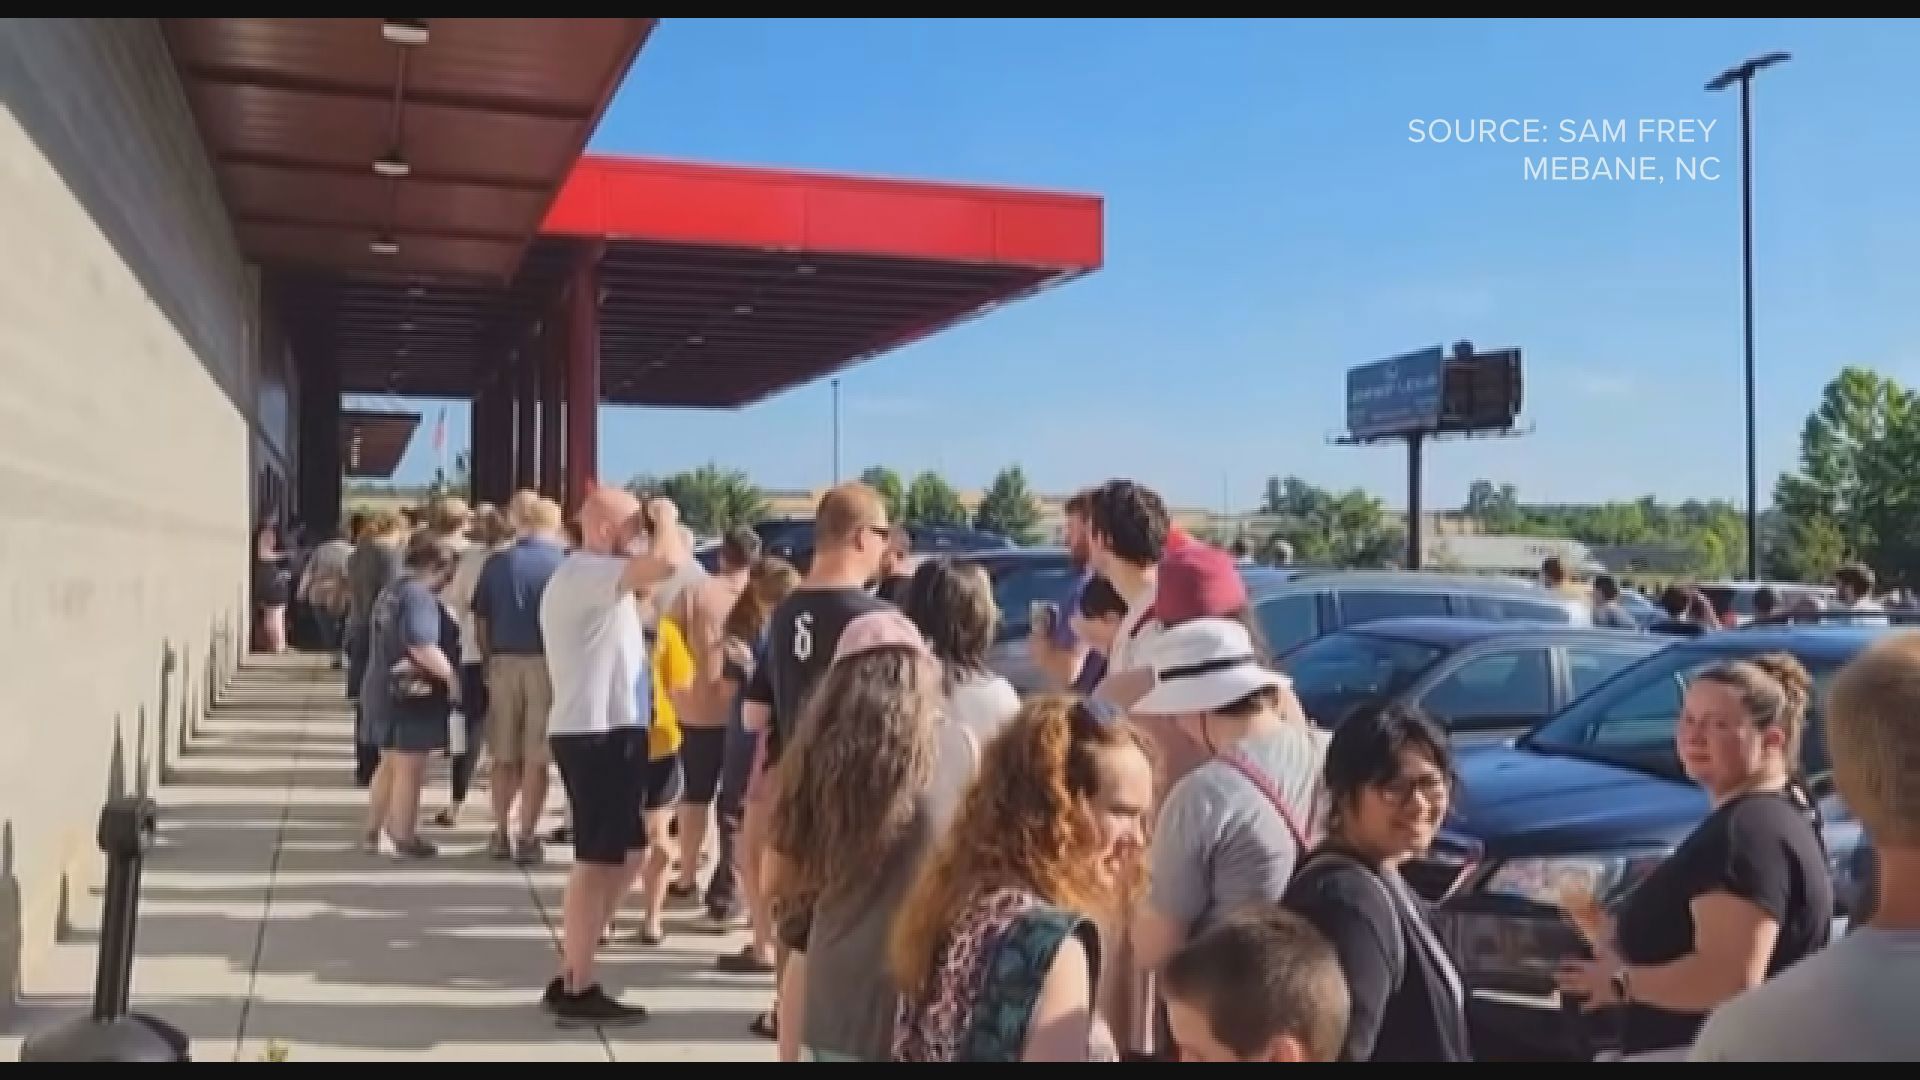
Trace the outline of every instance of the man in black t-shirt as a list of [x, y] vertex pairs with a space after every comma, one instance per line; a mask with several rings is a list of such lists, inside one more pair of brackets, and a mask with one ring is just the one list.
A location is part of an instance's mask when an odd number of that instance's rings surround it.
[[867, 591], [867, 585], [879, 575], [891, 542], [884, 501], [865, 484], [853, 483], [832, 489], [823, 497], [816, 514], [816, 554], [804, 582], [775, 611], [768, 624], [765, 655], [745, 693], [743, 720], [748, 730], [767, 731], [766, 764], [771, 770], [791, 739], [807, 697], [831, 664], [842, 630], [856, 616], [887, 605]]
[[[831, 489], [821, 500], [815, 518], [816, 552], [804, 582], [775, 610], [768, 624], [764, 655], [743, 695], [742, 723], [748, 731], [764, 732], [764, 761], [770, 773], [793, 738], [808, 697], [830, 667], [843, 630], [857, 616], [889, 605], [866, 590], [880, 573], [889, 548], [890, 532], [885, 503], [871, 487], [855, 482]], [[763, 774], [750, 786], [742, 834], [748, 852], [760, 851], [763, 860], [772, 857], [763, 847], [769, 823], [780, 808], [771, 805], [772, 786]], [[723, 955], [717, 965], [724, 971], [764, 971], [774, 966], [768, 956], [756, 955], [751, 945], [743, 953]], [[755, 1022], [755, 1030], [770, 1034], [774, 1027], [770, 1014]], [[759, 882], [768, 880], [764, 867]]]

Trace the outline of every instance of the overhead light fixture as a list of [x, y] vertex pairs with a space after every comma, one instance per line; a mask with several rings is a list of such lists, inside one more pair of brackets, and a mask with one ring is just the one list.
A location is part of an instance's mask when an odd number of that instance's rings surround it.
[[428, 43], [430, 35], [425, 19], [386, 19], [383, 24], [382, 35], [390, 43], [401, 46], [423, 46]]
[[733, 309], [733, 313], [738, 316], [747, 316], [752, 314], [754, 310], [752, 304], [737, 304]]
[[408, 294], [410, 298], [420, 298], [426, 296], [426, 290], [423, 286], [413, 285], [408, 288]]
[[417, 328], [415, 323], [411, 320], [405, 320], [400, 323], [398, 329], [403, 332], [412, 332]]
[[703, 344], [705, 339], [700, 335], [697, 334], [689, 336], [686, 340], [686, 344], [690, 346], [699, 346]]
[[816, 271], [816, 267], [811, 264], [802, 263], [795, 268], [797, 273], [801, 275], [813, 275]]
[[409, 349], [406, 346], [396, 347], [395, 354], [396, 358], [404, 359], [410, 355]]
[[410, 164], [398, 155], [394, 154], [374, 160], [372, 164], [373, 171], [379, 176], [396, 179], [408, 177], [411, 171]]
[[390, 257], [399, 254], [399, 244], [390, 237], [377, 237], [369, 242], [369, 251], [376, 256]]

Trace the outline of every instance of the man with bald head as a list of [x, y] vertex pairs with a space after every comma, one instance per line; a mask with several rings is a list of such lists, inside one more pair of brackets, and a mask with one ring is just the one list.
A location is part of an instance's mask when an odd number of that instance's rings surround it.
[[646, 1010], [611, 999], [592, 978], [598, 942], [640, 871], [646, 839], [641, 820], [653, 691], [638, 599], [647, 599], [690, 558], [672, 502], [656, 498], [643, 507], [633, 495], [615, 488], [599, 488], [589, 495], [577, 516], [581, 545], [566, 557], [549, 580], [540, 604], [540, 625], [552, 691], [548, 741], [571, 807], [574, 861], [563, 900], [562, 971], [547, 987], [544, 1003], [563, 1026], [621, 1026], [644, 1022]]
[[[873, 488], [856, 481], [833, 488], [820, 500], [815, 517], [816, 552], [803, 583], [775, 611], [768, 622], [765, 651], [744, 694], [743, 723], [748, 731], [764, 732], [764, 759], [769, 773], [791, 743], [806, 700], [831, 664], [843, 629], [860, 615], [892, 606], [868, 593], [868, 584], [879, 576], [891, 542], [886, 505]], [[784, 1061], [797, 1054], [798, 1017], [803, 1006], [796, 993], [804, 973], [798, 964], [779, 977], [781, 996], [778, 1023]], [[770, 786], [764, 776], [749, 785], [743, 841], [749, 853], [763, 848], [769, 822], [781, 811], [769, 804]], [[754, 954], [749, 950], [719, 958], [722, 971], [765, 970], [774, 958]], [[779, 876], [774, 866], [759, 881]], [[762, 864], [774, 861], [765, 853]]]

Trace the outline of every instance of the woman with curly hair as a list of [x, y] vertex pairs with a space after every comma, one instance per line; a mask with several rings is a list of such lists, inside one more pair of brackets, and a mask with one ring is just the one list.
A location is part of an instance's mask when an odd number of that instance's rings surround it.
[[768, 859], [764, 868], [778, 934], [791, 953], [780, 981], [777, 1030], [785, 1060], [856, 1061], [885, 1060], [890, 1048], [897, 993], [885, 961], [889, 927], [903, 895], [950, 818], [955, 785], [935, 780], [942, 767], [971, 771], [971, 761], [939, 760], [940, 672], [917, 629], [900, 612], [888, 609], [857, 616], [840, 635], [834, 660], [803, 712], [793, 742], [776, 767]]
[[895, 1061], [1082, 1061], [1113, 1058], [1113, 1040], [1094, 1013], [1102, 953], [1095, 921], [1123, 909], [1140, 888], [1146, 817], [1153, 794], [1152, 771], [1144, 739], [1128, 724], [1077, 698], [1050, 696], [1031, 700], [985, 751], [979, 776], [968, 791], [948, 836], [915, 883], [894, 923], [890, 953], [893, 974], [903, 992], [892, 1048]]

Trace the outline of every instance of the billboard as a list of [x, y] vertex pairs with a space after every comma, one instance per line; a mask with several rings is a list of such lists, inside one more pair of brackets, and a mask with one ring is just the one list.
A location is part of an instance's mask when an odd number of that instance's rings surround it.
[[1437, 429], [1442, 413], [1445, 356], [1441, 347], [1433, 347], [1349, 370], [1347, 378], [1347, 420], [1350, 437], [1365, 438]]

